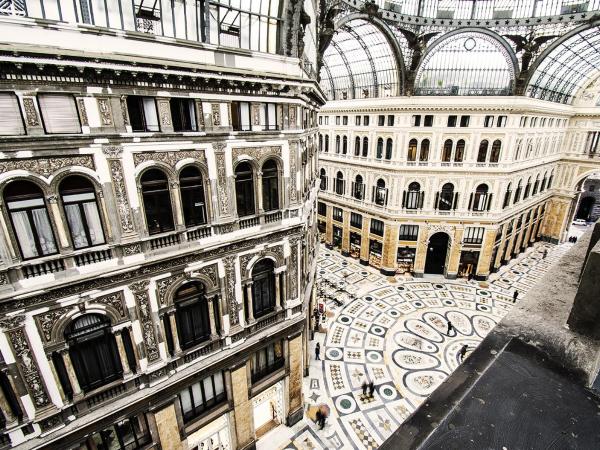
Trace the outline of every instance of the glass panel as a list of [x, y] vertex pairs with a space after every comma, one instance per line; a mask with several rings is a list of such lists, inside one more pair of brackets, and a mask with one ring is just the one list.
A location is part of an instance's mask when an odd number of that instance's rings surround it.
[[34, 234], [26, 211], [19, 211], [17, 212], [11, 212], [11, 216], [15, 233], [22, 253], [24, 259], [32, 258], [38, 256], [38, 252], [36, 248]]

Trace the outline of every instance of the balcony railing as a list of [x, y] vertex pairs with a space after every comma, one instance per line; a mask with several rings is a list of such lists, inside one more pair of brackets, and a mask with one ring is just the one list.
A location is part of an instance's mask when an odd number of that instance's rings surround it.
[[105, 261], [112, 259], [112, 253], [110, 249], [103, 249], [101, 250], [91, 251], [91, 252], [75, 255], [75, 263], [78, 267], [92, 264]]
[[240, 229], [244, 229], [259, 225], [260, 220], [258, 216], [254, 217], [252, 217], [244, 219], [240, 219], [239, 223], [239, 227]]
[[27, 279], [43, 275], [64, 271], [65, 267], [64, 260], [61, 258], [53, 260], [41, 262], [36, 264], [26, 265], [22, 267], [23, 275]]
[[169, 235], [163, 236], [150, 240], [150, 248], [153, 250], [169, 247], [180, 243], [180, 236], [177, 234], [171, 234]]

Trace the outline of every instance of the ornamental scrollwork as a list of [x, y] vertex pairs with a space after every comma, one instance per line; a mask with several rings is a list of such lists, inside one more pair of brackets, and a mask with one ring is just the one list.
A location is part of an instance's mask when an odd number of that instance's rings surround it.
[[132, 243], [134, 244], [123, 245], [122, 248], [124, 256], [130, 256], [141, 252], [142, 251], [141, 246], [139, 243]]
[[67, 314], [71, 307], [65, 307], [63, 308], [55, 309], [42, 314], [36, 316], [36, 320], [44, 338], [49, 343], [52, 339], [52, 331], [56, 323], [63, 317]]
[[115, 309], [119, 314], [121, 318], [125, 318], [126, 314], [125, 309], [123, 305], [123, 291], [118, 291], [120, 292], [115, 292], [110, 294], [93, 299], [93, 302], [103, 304], [111, 307]]
[[298, 246], [299, 238], [295, 237], [290, 240], [290, 265], [288, 269], [289, 276], [289, 280], [290, 298], [294, 300], [297, 296], [298, 288], [297, 284], [298, 272]]
[[297, 167], [296, 162], [298, 145], [295, 145], [296, 149], [290, 152], [290, 179], [289, 188], [290, 202], [297, 202], [297, 189], [296, 185], [297, 173]]
[[139, 313], [139, 317], [141, 325], [143, 338], [146, 348], [147, 356], [150, 363], [161, 358], [158, 348], [158, 344], [155, 331], [154, 322], [152, 318], [152, 314], [148, 289], [149, 282], [146, 280], [131, 283], [129, 287], [133, 293]]
[[85, 104], [83, 97], [77, 100], [79, 114], [81, 122], [81, 125], [86, 126], [90, 125], [89, 124]]
[[216, 103], [211, 105], [212, 106], [213, 126], [221, 126], [220, 108], [220, 104]]
[[109, 99], [103, 98], [98, 98], [97, 100], [101, 118], [103, 126], [109, 126], [113, 125], [112, 113], [112, 109], [110, 104]]
[[194, 159], [206, 164], [206, 159], [204, 150], [183, 150], [181, 151], [153, 152], [141, 152], [133, 154], [134, 164], [136, 166], [147, 161], [156, 161], [165, 163], [174, 168], [175, 166], [180, 160], [189, 158]]
[[27, 98], [23, 98], [23, 103], [25, 114], [27, 125], [32, 127], [41, 125], [40, 124], [37, 112], [35, 106], [34, 99], [29, 97], [25, 97]]
[[120, 158], [122, 155], [123, 151], [123, 147], [118, 145], [108, 145], [102, 147], [102, 151], [104, 155], [109, 158]]
[[23, 170], [47, 177], [62, 168], [76, 166], [85, 167], [95, 171], [95, 168], [92, 155], [79, 155], [75, 156], [65, 156], [18, 159], [8, 159], [0, 161], [0, 174], [14, 170]]
[[219, 199], [219, 204], [221, 213], [225, 215], [229, 214], [229, 204], [227, 192], [228, 192], [227, 185], [227, 181], [225, 161], [225, 153], [215, 153], [217, 168], [217, 176]]
[[133, 220], [126, 190], [122, 162], [117, 159], [109, 159], [108, 161], [117, 208], [119, 215], [121, 227], [124, 232], [134, 232], [134, 227]]
[[277, 156], [281, 157], [281, 146], [275, 146], [273, 147], [266, 147], [261, 148], [257, 147], [247, 148], [233, 148], [232, 155], [234, 160], [243, 155], [248, 156], [258, 161], [266, 156]]
[[235, 273], [235, 256], [226, 256], [223, 260], [225, 271], [226, 292], [229, 309], [230, 325], [237, 325], [239, 322], [239, 317], [238, 312], [239, 306], [235, 294], [235, 284], [236, 280]]
[[158, 102], [159, 108], [159, 112], [161, 123], [164, 126], [170, 126], [171, 124], [170, 111], [169, 106], [169, 102], [167, 101], [160, 101]]

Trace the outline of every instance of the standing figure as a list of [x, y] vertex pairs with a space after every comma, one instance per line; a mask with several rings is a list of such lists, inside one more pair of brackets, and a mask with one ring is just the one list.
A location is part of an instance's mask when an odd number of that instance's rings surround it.
[[447, 328], [447, 335], [449, 336], [451, 331], [454, 329], [454, 328], [451, 322], [448, 319]]
[[374, 390], [375, 390], [374, 383], [372, 380], [369, 384], [369, 395], [372, 399], [373, 398]]
[[463, 362], [468, 348], [468, 344], [467, 346], [466, 344], [462, 346], [459, 352], [459, 357], [461, 362]]
[[513, 295], [513, 303], [515, 303], [518, 297], [518, 295], [519, 295], [517, 290], [515, 288]]
[[548, 254], [548, 250], [546, 248], [543, 253], [543, 259], [547, 259], [546, 258]]
[[368, 385], [366, 379], [363, 382], [362, 387], [363, 397], [366, 397], [367, 393]]
[[320, 360], [320, 344], [321, 343], [317, 342], [315, 348], [315, 358], [316, 360]]

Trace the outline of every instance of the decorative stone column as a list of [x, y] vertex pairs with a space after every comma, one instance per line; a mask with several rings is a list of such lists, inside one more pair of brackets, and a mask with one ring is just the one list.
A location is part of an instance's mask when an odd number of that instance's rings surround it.
[[4, 391], [0, 388], [0, 409], [6, 420], [6, 427], [8, 428], [17, 421], [17, 417], [13, 413], [8, 401], [5, 396]]
[[124, 378], [125, 378], [131, 375], [131, 370], [130, 370], [128, 361], [123, 342], [122, 335], [122, 331], [117, 329], [114, 333], [121, 364], [123, 369], [123, 374]]
[[36, 99], [35, 95], [31, 96], [23, 96], [22, 100], [25, 119], [25, 123], [27, 131], [27, 135], [44, 135], [45, 132], [40, 119], [38, 113], [36, 105]]
[[390, 224], [385, 224], [383, 240], [382, 261], [380, 272], [385, 275], [390, 276], [395, 275], [397, 263], [396, 264], [399, 232], [399, 224], [395, 222]]
[[49, 206], [49, 213], [53, 222], [56, 226], [56, 230], [58, 235], [60, 247], [63, 248], [69, 248], [69, 241], [67, 236], [65, 232], [66, 228], [61, 216], [60, 211], [58, 205], [58, 199], [57, 195], [49, 195], [46, 199]]
[[103, 153], [106, 157], [112, 185], [116, 211], [120, 227], [115, 227], [120, 230], [120, 234], [124, 239], [131, 240], [135, 238], [137, 233], [135, 229], [132, 212], [126, 187], [122, 158], [123, 147], [119, 146], [102, 146]]
[[361, 248], [360, 252], [359, 263], [366, 266], [369, 265], [369, 233], [370, 219], [363, 215], [361, 237]]
[[171, 310], [167, 313], [168, 315], [173, 343], [174, 353], [176, 355], [181, 353], [180, 341], [179, 340], [176, 319], [175, 310]]
[[302, 386], [303, 367], [302, 334], [301, 332], [289, 338], [288, 343], [289, 377], [287, 407], [288, 414], [286, 422], [287, 426], [292, 426], [302, 419], [303, 415]]
[[162, 98], [158, 97], [156, 100], [157, 104], [158, 114], [160, 125], [160, 132], [173, 132], [173, 127], [171, 114], [170, 107], [170, 98]]
[[456, 279], [457, 277], [460, 258], [462, 246], [461, 244], [463, 236], [464, 229], [456, 227], [453, 238], [451, 240], [451, 246], [448, 257], [445, 276], [449, 279]]
[[181, 200], [180, 187], [178, 182], [170, 182], [170, 192], [172, 203], [174, 207], [174, 212], [173, 210], [175, 221], [175, 226], [177, 230], [185, 230], [185, 223], [182, 205]]
[[257, 186], [256, 184], [257, 200], [257, 214], [263, 214], [264, 210], [263, 199], [263, 187], [262, 178], [263, 172], [259, 170], [256, 173], [256, 178]]
[[232, 398], [234, 409], [236, 442], [237, 441], [237, 449], [249, 449], [254, 448], [254, 433], [255, 433], [253, 421], [252, 401], [249, 397], [249, 389], [250, 381], [247, 376], [246, 362], [244, 361], [238, 366], [231, 369], [231, 376]]
[[159, 350], [155, 327], [155, 321], [153, 318], [154, 313], [151, 308], [150, 300], [148, 292], [149, 281], [143, 280], [131, 284], [128, 286], [132, 293], [135, 299], [137, 310], [137, 315], [139, 319], [142, 333], [143, 340], [145, 347], [149, 365], [158, 362], [161, 358]]
[[217, 334], [215, 317], [214, 312], [214, 301], [215, 297], [212, 297], [208, 298], [209, 321], [211, 333], [211, 340], [217, 338], [218, 334]]
[[52, 373], [53, 378], [55, 382], [61, 398], [64, 402], [68, 400], [65, 393], [64, 392], [62, 385], [59, 379], [57, 371], [51, 354], [46, 356], [48, 357], [47, 358], [48, 364]]
[[276, 305], [275, 309], [278, 310], [282, 309], [281, 301], [280, 282], [281, 272], [275, 272], [275, 283]]
[[492, 263], [491, 259], [493, 251], [497, 229], [486, 229], [479, 257], [479, 260], [475, 275], [475, 279], [480, 280], [484, 280], [488, 277], [489, 273], [489, 268]]
[[59, 352], [63, 360], [71, 387], [73, 392], [73, 401], [75, 401], [83, 396], [83, 392], [82, 391], [75, 373], [68, 349], [63, 349]]
[[248, 309], [247, 313], [248, 317], [248, 322], [249, 324], [254, 322], [255, 321], [253, 313], [253, 301], [252, 288], [253, 282], [251, 281], [247, 281], [245, 285], [246, 292], [247, 298], [247, 305]]

